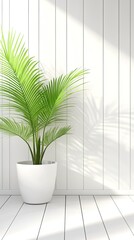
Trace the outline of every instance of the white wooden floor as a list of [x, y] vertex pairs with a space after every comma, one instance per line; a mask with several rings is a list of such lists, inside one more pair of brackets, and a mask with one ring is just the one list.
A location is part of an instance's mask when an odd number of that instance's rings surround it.
[[0, 196], [0, 240], [11, 240], [109, 240], [134, 240], [134, 197], [126, 196], [58, 196], [54, 196], [51, 203], [42, 205], [28, 205], [23, 203], [20, 196]]

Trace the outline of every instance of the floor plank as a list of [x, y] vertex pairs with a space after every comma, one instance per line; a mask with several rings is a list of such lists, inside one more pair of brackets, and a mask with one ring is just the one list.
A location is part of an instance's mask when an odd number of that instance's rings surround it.
[[11, 196], [0, 196], [0, 210], [2, 207], [9, 198]]
[[54, 196], [51, 202], [46, 205], [31, 205], [23, 204], [21, 197], [17, 196], [11, 196], [8, 200], [8, 196], [0, 196], [0, 240], [17, 240], [15, 239], [23, 240], [92, 240], [134, 240], [134, 197], [122, 196], [96, 196], [95, 198], [92, 196], [80, 196], [82, 197], [74, 196]]
[[100, 215], [93, 197], [91, 196], [81, 196], [80, 199], [81, 199], [81, 203], [83, 215], [85, 227], [87, 240], [91, 240], [89, 239], [96, 240], [108, 240], [108, 237], [101, 219]]
[[129, 196], [132, 200], [133, 202], [134, 200], [134, 196], [132, 195], [133, 196]]
[[79, 200], [78, 196], [68, 196], [66, 199], [66, 222], [65, 231], [66, 229], [65, 235], [65, 239], [68, 240], [85, 240], [85, 235], [83, 227], [83, 222], [81, 213], [81, 209]]
[[54, 196], [49, 204], [47, 204], [46, 210], [42, 224], [38, 238], [38, 240], [64, 240], [64, 227], [65, 209], [65, 197], [63, 196]]
[[120, 240], [118, 239], [125, 240], [134, 240], [134, 237], [132, 233], [128, 227], [126, 223], [122, 217], [120, 213], [112, 199], [111, 200], [110, 196], [96, 196], [95, 198], [100, 211], [102, 217], [108, 233], [110, 240]]
[[12, 225], [6, 235], [4, 239], [5, 240], [9, 240], [13, 239], [16, 240], [36, 240], [41, 222], [45, 207], [45, 203], [44, 205], [32, 205], [24, 204], [14, 221]]
[[134, 201], [127, 196], [112, 196], [112, 198], [119, 209], [121, 213], [125, 219], [126, 221], [133, 233], [134, 235]]
[[21, 197], [19, 196], [12, 196], [4, 205], [0, 210], [0, 239], [2, 239], [4, 235], [14, 219], [16, 215], [21, 207], [23, 203]]

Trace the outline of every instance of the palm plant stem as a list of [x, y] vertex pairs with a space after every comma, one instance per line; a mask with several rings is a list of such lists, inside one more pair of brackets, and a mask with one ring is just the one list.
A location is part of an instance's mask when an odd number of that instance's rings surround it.
[[31, 148], [29, 143], [24, 139], [23, 139], [26, 144], [27, 144], [31, 154], [32, 159], [33, 161], [34, 156]]
[[42, 137], [42, 153], [44, 148], [43, 140], [45, 135], [45, 131], [46, 127], [44, 127]]
[[33, 131], [33, 156], [35, 156], [35, 135]]
[[42, 162], [44, 155], [46, 151], [50, 144], [48, 144], [43, 150], [41, 154], [40, 162], [41, 161]]

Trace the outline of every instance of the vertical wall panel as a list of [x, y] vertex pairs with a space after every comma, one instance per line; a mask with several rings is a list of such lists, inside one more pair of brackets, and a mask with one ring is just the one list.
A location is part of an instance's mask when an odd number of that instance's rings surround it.
[[130, 185], [130, 0], [121, 0], [120, 3], [120, 64], [119, 68], [120, 74], [120, 188], [123, 189], [129, 189]]
[[103, 98], [103, 78], [102, 74], [103, 66], [103, 13], [102, 9], [103, 5], [103, 1], [97, 0], [91, 1], [93, 0], [85, 0], [84, 7], [84, 68], [89, 69], [90, 73], [85, 79], [86, 84], [84, 94], [84, 185], [85, 189], [101, 189], [103, 182], [103, 137], [102, 132], [103, 110], [102, 100]]
[[[10, 175], [9, 171], [10, 165], [10, 139], [8, 135], [3, 134], [3, 189], [9, 189], [10, 185]], [[5, 35], [7, 36], [9, 30], [10, 24], [9, 20], [10, 12], [10, 1], [8, 0], [4, 0], [3, 3], [3, 16], [2, 27]], [[3, 116], [8, 117], [9, 117], [9, 110], [4, 110], [3, 112]], [[6, 103], [5, 99], [4, 102]]]
[[[39, 49], [40, 47], [39, 55], [39, 59], [41, 63], [41, 65], [44, 71], [45, 75], [47, 79], [53, 79], [51, 78], [55, 77], [55, 0], [50, 1], [46, 0], [40, 0], [40, 5], [39, 9], [40, 15], [39, 36]], [[45, 155], [44, 158], [45, 161], [55, 161], [55, 143], [52, 143], [47, 150]]]
[[131, 188], [134, 189], [134, 92], [133, 94], [134, 88], [134, 1], [131, 1], [131, 16], [130, 14], [131, 20], [131, 27], [130, 25], [131, 29], [131, 54], [130, 52], [131, 56]]
[[[3, 153], [3, 143], [2, 139], [3, 141], [2, 137], [2, 133], [0, 133], [0, 189], [2, 189], [3, 181], [3, 155], [2, 157]], [[2, 4], [2, 0], [0, 2], [0, 26], [2, 26], [3, 15]], [[2, 102], [2, 98], [0, 95], [0, 105]], [[2, 115], [2, 109], [0, 109], [0, 115]], [[1, 67], [1, 62], [0, 65], [0, 70], [2, 66]], [[1, 39], [1, 34], [0, 37]]]
[[[40, 60], [38, 59], [39, 57], [39, 1], [37, 0], [29, 0], [28, 11], [28, 40], [29, 56], [35, 58], [35, 60]], [[31, 159], [31, 155], [29, 149], [28, 150], [28, 157], [30, 161]]]
[[110, 189], [118, 189], [118, 0], [105, 0], [104, 3], [104, 187]]
[[[10, 137], [7, 135], [3, 134], [3, 189], [9, 189], [10, 187]], [[10, 14], [10, 2], [9, 0], [5, 0], [4, 2], [3, 0], [3, 23], [2, 25], [4, 33], [7, 36], [10, 26], [10, 18], [9, 20]], [[10, 116], [10, 114], [9, 110], [5, 110], [4, 112], [3, 110], [3, 116], [8, 117]], [[6, 103], [5, 99], [4, 102]]]
[[[26, 0], [21, 1], [15, 0], [10, 0], [10, 23], [11, 29], [15, 30], [18, 33], [20, 33], [25, 36], [24, 37], [27, 47], [28, 45], [28, 1]], [[10, 178], [11, 176], [10, 183], [11, 189], [16, 189], [17, 187], [16, 165], [16, 162], [21, 161], [27, 160], [28, 158], [28, 153], [27, 146], [22, 140], [17, 137], [12, 137], [10, 140], [10, 163], [11, 161], [10, 168]]]
[[[73, 110], [68, 112], [68, 124], [71, 124], [72, 128], [72, 134], [68, 136], [68, 142], [67, 151], [68, 173], [68, 188], [71, 189], [82, 189], [83, 187], [83, 95], [81, 91], [73, 100], [75, 104], [75, 108], [73, 108]], [[82, 24], [83, 18], [83, 0], [79, 0], [79, 5], [77, 0], [72, 1], [68, 0], [67, 3], [67, 72], [71, 71], [76, 68], [81, 67], [82, 69], [83, 65], [83, 22]]]
[[39, 54], [39, 40], [38, 42], [39, 38], [39, 34], [38, 36], [39, 31], [38, 27], [39, 23], [39, 11], [38, 7], [39, 5], [38, 0], [29, 0], [29, 29], [28, 27], [29, 31], [28, 33], [29, 35], [28, 43], [29, 49], [29, 55], [35, 57], [36, 60], [38, 60]]
[[[56, 0], [56, 75], [58, 76], [66, 73], [66, 0]], [[56, 160], [58, 163], [57, 182], [56, 188], [59, 189], [66, 189], [67, 168], [66, 161], [66, 136], [65, 136], [56, 141]]]

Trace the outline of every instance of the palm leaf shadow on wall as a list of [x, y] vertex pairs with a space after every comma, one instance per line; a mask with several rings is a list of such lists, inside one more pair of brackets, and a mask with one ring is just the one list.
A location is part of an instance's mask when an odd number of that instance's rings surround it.
[[[113, 155], [109, 156], [109, 153], [118, 150], [119, 152], [119, 148], [118, 142], [115, 142], [112, 138], [114, 134], [113, 129], [113, 124], [115, 129], [118, 129], [117, 114], [117, 108], [111, 104], [104, 109], [105, 113], [104, 128], [104, 134], [103, 131], [103, 103], [102, 99], [100, 105], [101, 106], [97, 107], [95, 100], [91, 95], [84, 104], [84, 109], [87, 109], [84, 113], [84, 125], [87, 126], [86, 131], [84, 131], [84, 139], [77, 131], [74, 135], [72, 130], [71, 142], [70, 147], [72, 151], [68, 158], [69, 163], [69, 170], [73, 171], [80, 175], [84, 173], [84, 177], [89, 179], [89, 183], [92, 179], [92, 182], [97, 182], [97, 186], [100, 186], [100, 190], [102, 188], [103, 174], [103, 163], [105, 172], [105, 164], [109, 168], [107, 169], [110, 174], [109, 178], [111, 182], [114, 180], [115, 182], [115, 176], [117, 176], [117, 184], [119, 180], [117, 175], [115, 171], [119, 171], [116, 169], [111, 164], [107, 164], [107, 160], [112, 163]], [[75, 125], [79, 126], [81, 122], [81, 115], [83, 115], [83, 102], [79, 102], [79, 99], [77, 99], [77, 110], [71, 114], [72, 116], [72, 120], [75, 124]], [[121, 114], [124, 124], [119, 127], [123, 129], [124, 137], [128, 129], [127, 121], [129, 117], [127, 112], [125, 111]], [[81, 166], [81, 159], [77, 159], [77, 163], [75, 157], [80, 149], [81, 147], [81, 151], [84, 151], [84, 170]], [[122, 150], [124, 155], [127, 155], [129, 150], [122, 144], [119, 145]], [[105, 135], [104, 148], [104, 156], [103, 153], [103, 139]], [[107, 185], [105, 185], [106, 190], [111, 188]], [[63, 162], [61, 163], [63, 168], [66, 167]], [[57, 143], [62, 148], [62, 143]], [[134, 115], [132, 112], [132, 119], [134, 119]], [[124, 160], [123, 165], [124, 163], [124, 167], [126, 163]], [[117, 168], [119, 163], [117, 162]], [[82, 145], [84, 141], [84, 146]], [[102, 161], [104, 157], [104, 162]], [[131, 127], [134, 129], [134, 126]], [[83, 129], [80, 130], [83, 131]], [[86, 141], [83, 140], [86, 139]], [[120, 159], [117, 160], [120, 161]]]

